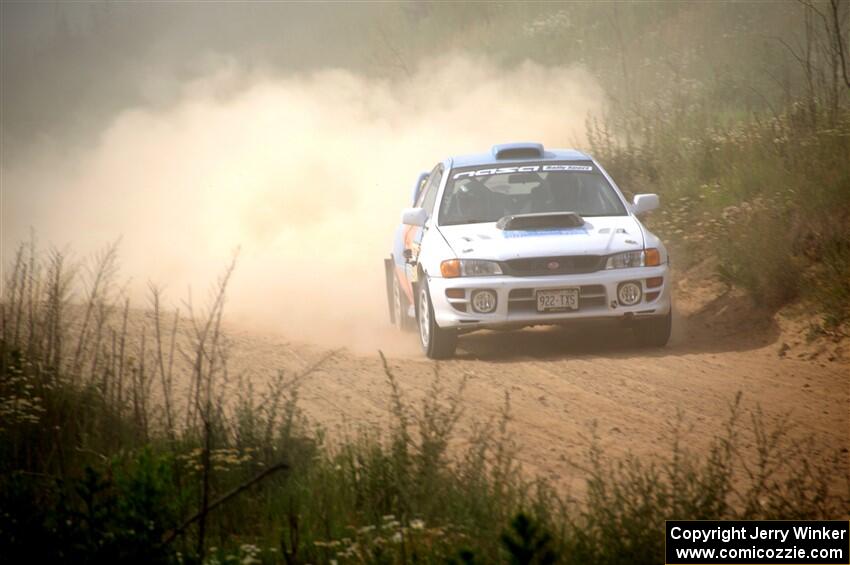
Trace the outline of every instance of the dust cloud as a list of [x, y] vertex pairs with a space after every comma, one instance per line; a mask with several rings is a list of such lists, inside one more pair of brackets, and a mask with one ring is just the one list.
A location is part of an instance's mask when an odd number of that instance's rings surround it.
[[389, 335], [381, 261], [390, 251], [392, 234], [418, 172], [428, 170], [447, 154], [486, 151], [493, 143], [532, 139], [554, 147], [582, 144], [586, 117], [603, 111], [604, 93], [588, 73], [579, 68], [546, 68], [529, 62], [508, 70], [462, 54], [426, 61], [405, 80], [376, 80], [338, 69], [279, 77], [239, 74], [232, 65], [182, 86], [180, 101], [166, 110], [141, 107], [118, 114], [101, 133], [96, 144], [82, 151], [65, 150], [46, 140], [36, 156], [2, 165], [4, 262], [32, 227], [43, 245], [67, 246], [79, 258], [120, 237], [121, 272], [132, 279], [127, 287], [135, 304], [141, 304], [148, 279], [166, 285], [169, 301], [177, 307], [191, 286], [197, 301], [226, 265], [234, 249], [240, 248], [238, 264], [229, 292], [228, 315], [232, 322], [330, 346], [375, 351]]

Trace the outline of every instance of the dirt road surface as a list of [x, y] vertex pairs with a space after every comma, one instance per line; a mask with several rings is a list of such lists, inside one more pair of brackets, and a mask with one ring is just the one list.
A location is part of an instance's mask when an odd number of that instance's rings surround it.
[[[582, 491], [582, 471], [593, 428], [607, 455], [668, 455], [677, 412], [683, 419], [685, 444], [697, 452], [705, 448], [712, 437], [722, 433], [732, 402], [740, 391], [745, 412], [761, 409], [768, 426], [789, 419], [791, 439], [803, 441], [819, 455], [841, 454], [834, 469], [836, 484], [847, 484], [850, 437], [850, 366], [841, 360], [795, 352], [784, 340], [791, 339], [772, 318], [760, 319], [743, 298], [725, 295], [707, 300], [695, 288], [689, 293], [685, 279], [680, 289], [672, 343], [662, 350], [638, 349], [627, 330], [572, 331], [559, 328], [535, 328], [512, 332], [483, 332], [462, 336], [456, 359], [438, 363], [445, 387], [451, 391], [466, 375], [462, 428], [497, 416], [509, 392], [513, 427], [524, 471], [547, 478], [570, 492]], [[332, 431], [364, 425], [383, 426], [388, 422], [390, 394], [378, 353], [339, 351], [303, 381], [300, 391], [300, 405], [308, 417]], [[327, 354], [328, 348], [273, 336], [238, 331], [233, 334], [232, 366], [262, 378], [282, 369], [295, 373]], [[418, 353], [415, 334], [397, 335], [389, 328], [376, 336], [410, 403], [424, 396], [433, 376], [434, 364]], [[752, 446], [752, 438], [745, 434], [743, 444]], [[750, 427], [749, 415], [744, 415], [743, 426]]]

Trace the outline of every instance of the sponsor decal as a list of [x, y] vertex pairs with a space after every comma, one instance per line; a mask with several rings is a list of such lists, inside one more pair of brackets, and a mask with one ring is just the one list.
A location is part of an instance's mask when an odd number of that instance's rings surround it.
[[456, 173], [453, 177], [454, 180], [465, 178], [469, 178], [505, 174], [529, 172], [592, 172], [594, 167], [586, 165], [550, 164], [552, 165], [534, 165], [503, 167], [494, 167], [462, 172]]
[[543, 229], [537, 230], [508, 230], [503, 232], [504, 238], [531, 237], [561, 235], [585, 235], [588, 233], [586, 229], [582, 227], [576, 228]]

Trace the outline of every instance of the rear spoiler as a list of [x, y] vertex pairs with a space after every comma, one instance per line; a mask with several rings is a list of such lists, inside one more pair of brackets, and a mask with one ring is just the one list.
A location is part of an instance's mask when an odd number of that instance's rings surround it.
[[585, 222], [583, 218], [578, 214], [574, 212], [560, 212], [556, 213], [541, 213], [510, 215], [502, 217], [496, 224], [496, 227], [503, 230], [538, 230], [572, 228], [583, 226]]

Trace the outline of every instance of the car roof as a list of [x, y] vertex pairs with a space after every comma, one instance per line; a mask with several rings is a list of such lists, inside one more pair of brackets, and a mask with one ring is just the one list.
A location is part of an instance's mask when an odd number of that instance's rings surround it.
[[[453, 156], [447, 160], [448, 167], [459, 167], [506, 164], [511, 163], [551, 161], [593, 160], [590, 156], [580, 151], [572, 149], [544, 149], [543, 144], [523, 142], [515, 142], [506, 144], [494, 145], [490, 152]], [[539, 150], [539, 155], [526, 155], [516, 158], [502, 156], [497, 157], [501, 152]]]

